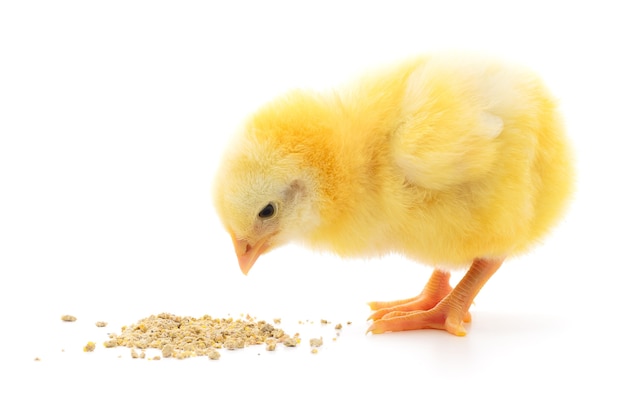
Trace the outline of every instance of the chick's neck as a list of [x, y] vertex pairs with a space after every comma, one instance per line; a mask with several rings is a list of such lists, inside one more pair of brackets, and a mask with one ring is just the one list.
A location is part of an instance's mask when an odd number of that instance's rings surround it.
[[311, 244], [320, 247], [331, 247], [340, 253], [345, 249], [345, 255], [350, 255], [365, 249], [368, 244], [361, 242], [360, 237], [364, 231], [363, 220], [367, 220], [367, 233], [390, 227], [383, 220], [386, 210], [378, 205], [386, 201], [379, 198], [388, 192], [383, 180], [389, 181], [389, 177], [385, 177], [388, 168], [385, 164], [386, 151], [384, 146], [374, 146], [371, 141], [359, 140], [347, 140], [337, 133], [337, 126], [331, 130], [325, 128], [325, 134], [319, 133], [305, 140], [312, 144], [306, 147], [307, 154], [303, 154], [304, 167], [310, 169], [315, 176], [313, 186], [315, 206], [318, 210], [320, 223], [307, 237]]

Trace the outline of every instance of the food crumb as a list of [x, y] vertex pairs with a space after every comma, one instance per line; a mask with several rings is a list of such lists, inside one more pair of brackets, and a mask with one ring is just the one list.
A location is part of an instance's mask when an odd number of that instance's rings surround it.
[[215, 349], [211, 349], [208, 353], [208, 358], [211, 360], [217, 360], [221, 357], [220, 353], [216, 350]]
[[41, 361], [40, 357], [36, 357], [35, 356], [34, 361]]
[[312, 348], [311, 351], [312, 354], [317, 354], [318, 352], [318, 348]]
[[152, 356], [152, 360], [160, 360], [161, 358], [161, 357], [157, 355], [153, 357]]
[[235, 340], [233, 339], [229, 339], [225, 342], [223, 343], [223, 347], [229, 350], [234, 350], [237, 348], [237, 344]]
[[83, 351], [86, 352], [93, 352], [95, 349], [96, 345], [95, 343], [90, 341], [84, 346]]
[[107, 348], [112, 348], [117, 346], [117, 341], [115, 340], [110, 340], [103, 342], [104, 347]]
[[351, 325], [353, 323], [351, 321], [347, 321], [347, 325]]
[[130, 353], [132, 358], [134, 359], [139, 358], [139, 355], [135, 349], [131, 349], [131, 352]]
[[335, 328], [337, 330], [341, 330], [343, 326], [342, 325], [341, 323], [340, 323], [336, 325]]
[[273, 321], [275, 324], [280, 324], [281, 322], [281, 318], [274, 318]]
[[298, 343], [298, 339], [295, 337], [287, 337], [287, 338], [283, 340], [283, 345], [287, 347], [296, 347]]
[[323, 338], [321, 337], [319, 338], [311, 338], [310, 341], [310, 346], [315, 348], [319, 347], [323, 345]]
[[77, 320], [78, 319], [74, 316], [70, 315], [62, 315], [61, 318], [62, 321], [69, 322], [73, 322]]
[[275, 351], [276, 347], [276, 341], [274, 340], [267, 340], [266, 343], [266, 350], [269, 351]]
[[161, 351], [162, 351], [162, 355], [164, 358], [168, 358], [172, 356], [173, 350], [172, 346], [168, 344], [169, 345], [164, 346]]
[[321, 319], [321, 324], [326, 325], [326, 324], [330, 324], [330, 321], [329, 321], [325, 319]]
[[96, 321], [96, 326], [99, 327], [106, 327], [108, 323], [103, 321], [98, 321], [97, 323]]

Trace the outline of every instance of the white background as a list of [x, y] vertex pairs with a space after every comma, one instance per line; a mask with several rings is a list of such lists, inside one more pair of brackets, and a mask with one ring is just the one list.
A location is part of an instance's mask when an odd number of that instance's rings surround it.
[[[625, 104], [624, 19], [617, 2], [445, 2], [249, 2], [7, 1], [0, 4], [0, 351], [0, 406], [215, 406], [245, 406], [388, 406], [394, 402], [417, 406], [568, 406], [624, 406], [623, 286], [624, 176]], [[346, 260], [289, 246], [262, 257], [247, 278], [240, 274], [230, 241], [215, 216], [210, 195], [214, 168], [224, 144], [241, 120], [259, 104], [293, 87], [330, 87], [377, 64], [440, 48], [479, 49], [519, 61], [537, 70], [559, 99], [578, 158], [578, 191], [567, 217], [541, 247], [526, 256], [509, 260], [484, 288], [472, 309], [474, 320], [463, 339], [436, 330], [366, 336], [367, 301], [395, 299], [418, 294], [431, 269], [396, 257], [371, 260]], [[282, 316], [285, 331], [302, 333], [304, 341], [300, 348], [269, 353], [261, 347], [223, 353], [221, 360], [132, 360], [127, 349], [104, 350], [106, 333], [160, 311], [189, 316], [250, 314], [263, 320]], [[353, 321], [333, 343], [334, 329], [317, 324], [321, 318], [337, 322]], [[309, 353], [308, 338], [323, 335], [326, 343], [317, 355]], [[87, 340], [100, 343], [94, 353], [81, 352]], [[59, 316], [68, 313], [79, 317], [74, 324], [61, 323]], [[98, 319], [110, 322], [105, 330], [94, 327]], [[296, 322], [307, 318], [316, 323], [302, 326]]]

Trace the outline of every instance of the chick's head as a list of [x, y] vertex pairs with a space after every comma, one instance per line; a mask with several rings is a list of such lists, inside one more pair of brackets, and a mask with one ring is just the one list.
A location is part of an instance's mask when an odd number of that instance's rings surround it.
[[247, 129], [235, 138], [224, 156], [214, 184], [214, 201], [217, 212], [224, 226], [231, 236], [242, 273], [247, 274], [259, 256], [288, 242], [303, 238], [318, 222], [315, 198], [315, 184], [314, 179], [304, 166], [299, 154], [271, 140], [257, 137], [254, 130]]

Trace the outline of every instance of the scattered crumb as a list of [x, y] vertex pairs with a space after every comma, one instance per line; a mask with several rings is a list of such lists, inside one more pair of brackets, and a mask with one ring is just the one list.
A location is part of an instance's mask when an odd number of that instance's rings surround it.
[[157, 355], [153, 357], [152, 356], [152, 360], [160, 360], [161, 358], [161, 357]]
[[347, 321], [347, 325], [351, 325], [353, 323], [351, 321]]
[[315, 348], [319, 347], [323, 345], [323, 341], [322, 337], [318, 338], [311, 338], [310, 341], [310, 346]]
[[341, 330], [343, 326], [342, 325], [341, 323], [340, 323], [336, 325], [335, 328], [337, 330]]
[[273, 322], [276, 324], [281, 324], [281, 318], [275, 318], [274, 317]]
[[330, 324], [330, 321], [329, 321], [325, 319], [321, 319], [321, 324], [326, 325], [326, 324]]
[[35, 356], [34, 361], [40, 361], [42, 360], [38, 357], [36, 357]]
[[106, 327], [108, 323], [107, 322], [99, 321], [97, 323], [96, 321], [96, 326], [99, 327]]
[[139, 355], [135, 349], [131, 349], [130, 353], [132, 358], [135, 359], [139, 358]]
[[107, 340], [109, 341], [105, 341], [103, 344], [105, 348], [110, 348], [117, 347], [117, 341], [115, 340]]
[[317, 354], [318, 352], [318, 348], [312, 348], [311, 351], [312, 354]]
[[269, 351], [275, 351], [276, 347], [276, 340], [266, 340], [266, 350]]
[[83, 351], [86, 352], [92, 352], [95, 350], [96, 346], [96, 344], [95, 343], [90, 341], [84, 346]]
[[296, 347], [299, 342], [297, 338], [295, 337], [288, 337], [282, 341], [283, 345], [287, 347]]
[[62, 321], [69, 322], [73, 322], [77, 320], [77, 318], [71, 315], [62, 315], [61, 318]]
[[331, 339], [333, 340], [331, 341], [337, 341], [337, 338], [335, 337]]

